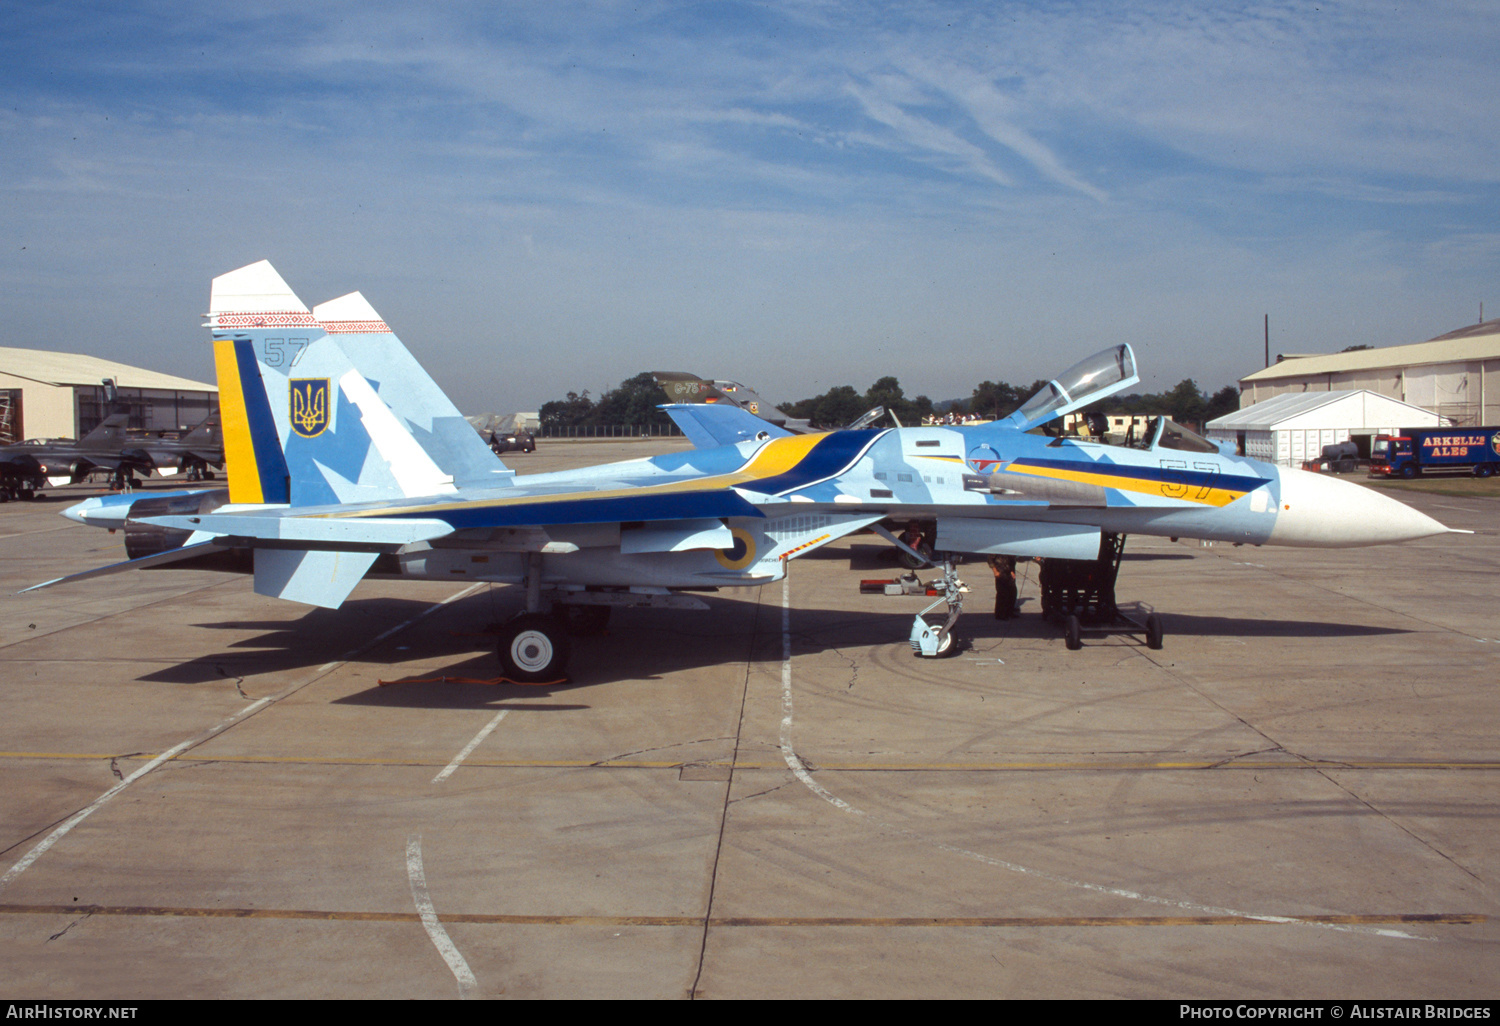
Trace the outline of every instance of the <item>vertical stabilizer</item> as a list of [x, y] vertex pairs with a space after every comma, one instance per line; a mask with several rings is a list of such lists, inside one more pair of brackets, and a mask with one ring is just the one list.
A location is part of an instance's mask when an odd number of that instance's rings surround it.
[[187, 444], [198, 445], [218, 446], [221, 442], [222, 434], [220, 428], [220, 414], [216, 412], [211, 414], [182, 437], [182, 441]]
[[[422, 454], [456, 487], [506, 484], [512, 475], [427, 372], [360, 293], [354, 292], [314, 307], [313, 315], [334, 343], [367, 381]], [[417, 463], [409, 477], [428, 479]], [[361, 405], [367, 419], [370, 415], [369, 407]]]
[[208, 327], [218, 329], [300, 326], [313, 327], [315, 323], [308, 308], [293, 292], [268, 261], [263, 260], [212, 279]]
[[[207, 325], [213, 334], [230, 501], [234, 503], [288, 503], [291, 485], [272, 406], [260, 368], [262, 358], [287, 362], [289, 349], [299, 355], [320, 330], [308, 309], [266, 260], [213, 279]], [[275, 335], [275, 346], [268, 347]]]
[[96, 444], [115, 443], [123, 444], [127, 438], [128, 413], [116, 413], [105, 418], [82, 439], [82, 443]]
[[511, 476], [364, 298], [356, 292], [308, 310], [268, 263], [262, 262], [214, 279], [209, 315], [219, 376], [224, 439], [232, 502], [288, 503], [296, 508], [452, 493], [463, 483], [506, 484]]

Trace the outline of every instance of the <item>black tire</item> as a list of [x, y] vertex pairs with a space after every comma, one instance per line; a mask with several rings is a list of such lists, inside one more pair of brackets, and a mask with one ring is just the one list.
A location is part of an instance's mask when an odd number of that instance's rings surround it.
[[1494, 468], [1492, 464], [1485, 463], [1477, 465], [1474, 470], [1474, 476], [1481, 478], [1488, 478], [1493, 474]]
[[921, 561], [915, 560], [905, 549], [898, 549], [898, 562], [907, 569], [919, 569], [931, 563], [932, 551], [931, 547], [925, 540], [912, 547], [925, 559]]
[[1414, 479], [1418, 474], [1418, 468], [1413, 463], [1407, 463], [1402, 466], [1399, 472], [1399, 476], [1404, 479]]
[[531, 683], [557, 680], [562, 676], [569, 652], [568, 638], [561, 620], [547, 614], [522, 614], [509, 621], [500, 635], [498, 653], [505, 676], [517, 681]]
[[597, 636], [604, 633], [612, 612], [612, 607], [607, 605], [562, 605], [560, 609], [560, 615], [564, 622], [569, 635], [575, 637], [586, 637]]
[[1155, 613], [1147, 615], [1146, 622], [1146, 640], [1148, 649], [1159, 650], [1163, 647], [1164, 628], [1161, 617]]
[[1066, 647], [1070, 650], [1078, 650], [1082, 648], [1081, 633], [1081, 622], [1076, 615], [1070, 614], [1065, 621], [1065, 639]]

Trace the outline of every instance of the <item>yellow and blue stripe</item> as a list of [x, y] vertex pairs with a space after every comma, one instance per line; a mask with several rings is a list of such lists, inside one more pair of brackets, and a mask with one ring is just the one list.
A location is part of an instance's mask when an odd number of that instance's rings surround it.
[[289, 503], [289, 477], [286, 463], [252, 343], [246, 339], [219, 339], [213, 342], [231, 503]]
[[1087, 461], [1050, 460], [1021, 457], [1004, 466], [1006, 471], [1062, 480], [1092, 484], [1119, 491], [1177, 499], [1219, 507], [1225, 506], [1267, 483], [1264, 478], [1223, 473], [1216, 467], [1210, 470], [1191, 468], [1135, 466]]

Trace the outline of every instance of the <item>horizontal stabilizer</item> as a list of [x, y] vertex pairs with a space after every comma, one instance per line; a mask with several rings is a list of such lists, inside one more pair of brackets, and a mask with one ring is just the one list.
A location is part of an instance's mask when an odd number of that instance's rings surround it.
[[214, 540], [209, 539], [151, 555], [101, 567], [51, 580], [23, 589], [20, 593], [30, 592], [61, 583], [68, 583], [187, 560], [217, 550]]
[[696, 448], [714, 448], [760, 438], [774, 438], [789, 437], [791, 433], [741, 408], [722, 404], [672, 404], [659, 407], [668, 414]]
[[403, 518], [337, 518], [227, 514], [207, 514], [198, 516], [167, 516], [142, 518], [140, 522], [174, 529], [207, 532], [217, 535], [260, 540], [348, 546], [369, 546], [372, 551], [436, 539], [452, 533], [453, 528], [443, 520]]

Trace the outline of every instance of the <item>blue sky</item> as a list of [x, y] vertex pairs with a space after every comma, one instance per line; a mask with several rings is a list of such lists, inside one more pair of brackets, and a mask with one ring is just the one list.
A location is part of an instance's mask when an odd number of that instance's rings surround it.
[[910, 395], [965, 396], [980, 379], [1034, 380], [1110, 343], [1134, 344], [1149, 391], [1192, 377], [1212, 391], [1261, 365], [1263, 313], [1271, 315], [1273, 353], [1415, 342], [1500, 311], [1500, 46], [1500, 21], [1491, 4], [767, 3], [200, 3], [30, 4], [0, 4], [0, 345], [81, 351], [211, 380], [202, 319], [210, 277], [266, 257], [309, 305], [360, 289], [466, 412], [528, 410], [571, 389], [599, 392], [646, 368], [739, 379], [780, 402], [894, 373]]

